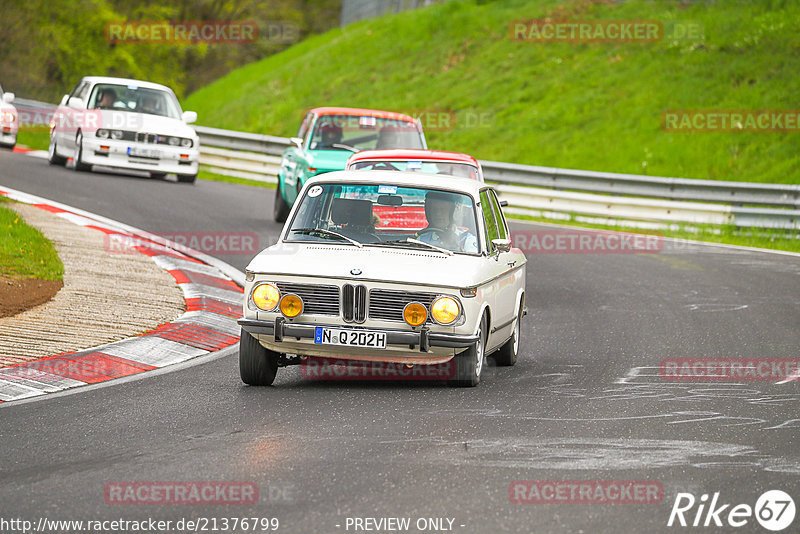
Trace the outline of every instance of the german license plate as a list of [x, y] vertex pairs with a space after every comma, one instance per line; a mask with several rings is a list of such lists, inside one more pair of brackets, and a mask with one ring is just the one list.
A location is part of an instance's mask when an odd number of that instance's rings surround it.
[[339, 345], [380, 349], [386, 349], [387, 333], [362, 330], [355, 330], [337, 329], [321, 327], [315, 327], [315, 344]]
[[134, 147], [128, 147], [127, 152], [129, 156], [140, 157], [152, 159], [161, 159], [161, 153], [159, 150]]

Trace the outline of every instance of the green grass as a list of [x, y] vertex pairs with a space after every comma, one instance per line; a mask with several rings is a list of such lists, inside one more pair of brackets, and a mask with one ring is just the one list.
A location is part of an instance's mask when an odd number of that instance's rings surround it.
[[4, 237], [0, 241], [0, 276], [19, 279], [28, 279], [61, 280], [63, 276], [63, 266], [52, 243], [38, 230], [26, 224], [20, 215], [8, 207], [10, 201], [0, 196], [0, 228]]
[[228, 176], [215, 173], [205, 170], [201, 168], [198, 173], [198, 179], [207, 180], [252, 186], [275, 189], [276, 184], [263, 182], [241, 178]]
[[621, 225], [606, 225], [594, 224], [576, 221], [574, 214], [569, 216], [569, 220], [555, 220], [550, 218], [523, 216], [510, 216], [508, 221], [523, 220], [556, 224], [567, 227], [578, 227], [617, 231], [629, 233], [636, 233], [696, 241], [719, 243], [750, 247], [795, 252], [800, 253], [800, 240], [796, 231], [783, 232], [771, 229], [737, 228], [733, 226], [693, 225], [670, 225], [670, 229], [644, 230]]
[[49, 140], [49, 130], [46, 128], [22, 128], [18, 133], [17, 140], [17, 144], [35, 150], [48, 150]]
[[[787, 0], [733, 0], [722, 2], [684, 2], [673, 0], [607, 2], [540, 0], [455, 1], [432, 7], [366, 21], [308, 39], [279, 54], [241, 68], [189, 96], [184, 107], [198, 111], [203, 125], [286, 136], [294, 135], [306, 109], [321, 105], [359, 106], [404, 111], [455, 112], [456, 126], [446, 131], [427, 130], [430, 147], [468, 152], [483, 159], [578, 169], [693, 178], [788, 183], [800, 183], [800, 133], [666, 133], [659, 123], [664, 110], [707, 109], [798, 109], [796, 95], [800, 93], [800, 1]], [[700, 22], [704, 30], [704, 41], [664, 41], [653, 43], [536, 43], [511, 41], [510, 22], [548, 17], [567, 19], [635, 19]]]

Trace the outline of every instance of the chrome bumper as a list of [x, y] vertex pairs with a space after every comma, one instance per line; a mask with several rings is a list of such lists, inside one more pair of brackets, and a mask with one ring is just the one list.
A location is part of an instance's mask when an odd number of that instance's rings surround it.
[[251, 334], [266, 335], [273, 336], [276, 343], [282, 342], [284, 338], [309, 339], [314, 339], [317, 327], [341, 329], [366, 330], [385, 333], [387, 337], [387, 345], [401, 345], [414, 347], [419, 345], [421, 352], [427, 352], [430, 347], [467, 348], [476, 344], [478, 340], [477, 335], [465, 335], [441, 333], [431, 333], [428, 327], [424, 327], [417, 331], [394, 330], [375, 328], [354, 327], [347, 325], [314, 324], [312, 325], [287, 323], [284, 317], [276, 317], [275, 322], [242, 318], [237, 321], [243, 330]]

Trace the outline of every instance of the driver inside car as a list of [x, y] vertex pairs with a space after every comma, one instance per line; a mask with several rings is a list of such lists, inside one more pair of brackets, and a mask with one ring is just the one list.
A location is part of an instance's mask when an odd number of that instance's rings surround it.
[[428, 226], [414, 235], [420, 241], [445, 248], [452, 251], [459, 252], [478, 253], [477, 239], [475, 235], [466, 230], [462, 231], [455, 224], [455, 213], [457, 206], [456, 198], [451, 194], [435, 191], [429, 191], [425, 198], [425, 212]]
[[331, 122], [326, 122], [319, 127], [320, 137], [319, 148], [333, 148], [335, 144], [341, 143], [343, 136], [342, 128], [338, 124]]

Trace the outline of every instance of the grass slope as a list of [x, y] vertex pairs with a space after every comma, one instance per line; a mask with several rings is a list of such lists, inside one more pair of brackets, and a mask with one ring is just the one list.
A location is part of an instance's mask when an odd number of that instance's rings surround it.
[[51, 242], [38, 230], [26, 224], [18, 214], [8, 207], [9, 201], [0, 196], [0, 232], [4, 236], [0, 241], [0, 277], [21, 279], [61, 280], [63, 276], [63, 266]]
[[[469, 152], [484, 159], [571, 168], [694, 178], [800, 183], [800, 133], [666, 133], [659, 126], [662, 111], [688, 109], [797, 109], [800, 90], [800, 2], [785, 0], [678, 1], [664, 0], [616, 2], [536, 0], [454, 1], [429, 8], [366, 21], [308, 39], [281, 53], [238, 69], [188, 97], [184, 108], [198, 111], [202, 125], [287, 136], [294, 135], [305, 110], [318, 105], [341, 105], [407, 111], [454, 111], [456, 127], [427, 133], [431, 147]], [[564, 19], [626, 19], [699, 22], [705, 31], [703, 41], [664, 41], [653, 43], [529, 43], [510, 40], [510, 22], [548, 17]]]

